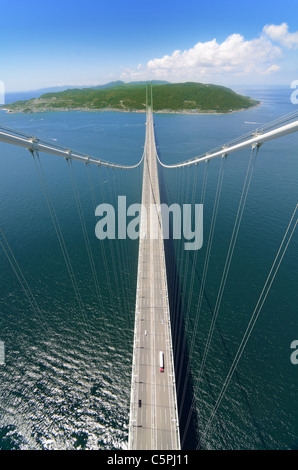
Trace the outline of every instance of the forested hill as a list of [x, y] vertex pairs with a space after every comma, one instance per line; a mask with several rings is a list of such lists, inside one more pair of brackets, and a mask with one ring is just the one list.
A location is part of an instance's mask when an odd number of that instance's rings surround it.
[[[12, 112], [36, 112], [50, 110], [111, 110], [134, 111], [146, 111], [146, 82], [125, 84], [121, 82], [116, 82], [108, 86], [104, 86], [89, 88], [74, 88], [54, 93], [46, 93], [37, 98], [24, 101], [18, 101], [4, 107]], [[240, 95], [228, 88], [221, 86], [191, 82], [183, 83], [156, 83], [152, 84], [153, 94], [153, 111], [174, 112], [213, 113], [226, 113], [249, 108], [258, 104], [258, 102], [248, 97]], [[148, 99], [150, 103], [150, 86], [148, 86]]]

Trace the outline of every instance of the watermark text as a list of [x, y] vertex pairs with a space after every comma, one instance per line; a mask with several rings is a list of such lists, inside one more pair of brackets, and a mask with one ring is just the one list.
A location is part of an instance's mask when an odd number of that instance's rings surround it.
[[0, 80], [0, 105], [6, 104], [5, 103], [5, 87], [4, 83]]
[[290, 357], [292, 364], [297, 365], [298, 363], [298, 340], [293, 340], [291, 344], [291, 349], [294, 349]]
[[165, 204], [151, 204], [147, 206], [136, 203], [127, 207], [126, 200], [126, 196], [118, 196], [117, 206], [117, 214], [113, 205], [104, 203], [97, 206], [94, 214], [101, 219], [96, 223], [95, 231], [96, 237], [101, 240], [107, 239], [124, 239], [128, 238], [134, 240], [141, 237], [142, 238], [158, 239], [160, 236], [164, 239], [185, 239], [184, 250], [197, 250], [201, 248], [203, 244], [203, 204], [183, 204], [182, 207], [178, 204], [173, 204], [169, 206]]
[[5, 349], [4, 342], [2, 341], [0, 341], [0, 365], [4, 365], [5, 363]]
[[291, 88], [294, 89], [296, 89], [292, 92], [291, 97], [291, 103], [294, 104], [298, 104], [298, 80], [295, 80], [291, 82]]

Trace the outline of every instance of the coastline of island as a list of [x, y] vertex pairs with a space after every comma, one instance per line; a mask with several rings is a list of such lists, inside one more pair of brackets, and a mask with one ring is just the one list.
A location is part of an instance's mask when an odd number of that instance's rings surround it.
[[[69, 89], [54, 93], [45, 93], [38, 97], [27, 100], [19, 100], [7, 105], [2, 105], [0, 108], [8, 113], [29, 113], [63, 111], [83, 111], [90, 112], [95, 111], [108, 112], [145, 113], [148, 102], [148, 95], [144, 84], [133, 84], [111, 85], [105, 88], [97, 88]], [[161, 84], [153, 86], [153, 105], [154, 113], [173, 114], [228, 114], [253, 108], [258, 106], [262, 103], [247, 96], [240, 95], [229, 88], [217, 85], [189, 82], [174, 84]]]
[[[21, 109], [12, 109], [4, 107], [0, 107], [0, 111], [5, 111], [6, 113], [13, 114], [21, 113], [22, 114], [31, 114], [47, 112], [68, 112], [72, 111], [81, 112], [115, 112], [128, 113], [145, 114], [147, 109], [134, 109], [112, 108], [92, 108], [88, 107], [68, 108], [54, 108], [48, 107], [44, 108], [32, 109], [25, 111]], [[260, 107], [262, 104], [261, 100], [258, 103], [248, 108], [244, 108], [226, 111], [227, 112], [213, 110], [207, 111], [200, 111], [196, 109], [192, 110], [188, 110], [184, 109], [178, 110], [165, 109], [161, 110], [154, 110], [154, 114], [175, 114], [198, 115], [220, 115], [233, 114], [233, 113], [245, 111]]]

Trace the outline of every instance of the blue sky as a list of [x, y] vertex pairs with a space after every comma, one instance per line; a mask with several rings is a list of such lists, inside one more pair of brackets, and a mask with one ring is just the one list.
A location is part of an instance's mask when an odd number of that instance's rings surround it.
[[298, 0], [269, 1], [241, 0], [212, 1], [190, 0], [153, 0], [149, 2], [108, 0], [68, 1], [0, 0], [1, 11], [0, 48], [0, 80], [4, 83], [7, 92], [29, 90], [60, 85], [85, 85], [90, 86], [120, 79], [125, 81], [163, 79], [175, 82], [190, 80], [231, 86], [245, 84], [289, 84], [298, 77]]

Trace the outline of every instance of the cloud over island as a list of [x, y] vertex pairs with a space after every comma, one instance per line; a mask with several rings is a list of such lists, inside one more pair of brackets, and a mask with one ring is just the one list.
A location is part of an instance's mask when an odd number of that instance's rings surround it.
[[278, 62], [283, 58], [284, 49], [298, 49], [298, 32], [290, 33], [286, 22], [279, 25], [265, 25], [259, 37], [247, 40], [239, 33], [232, 34], [220, 43], [215, 39], [205, 42], [199, 42], [189, 49], [183, 50], [176, 50], [171, 54], [149, 60], [145, 66], [139, 64], [136, 70], [124, 69], [121, 75], [121, 80], [160, 79], [176, 81], [183, 80], [207, 80], [211, 78], [236, 77], [243, 77], [269, 75], [279, 72], [281, 68]]

